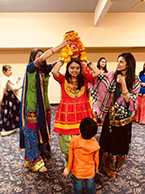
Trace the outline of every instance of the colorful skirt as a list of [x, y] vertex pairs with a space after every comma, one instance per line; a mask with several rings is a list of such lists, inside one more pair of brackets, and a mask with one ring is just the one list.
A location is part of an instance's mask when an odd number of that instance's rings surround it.
[[100, 162], [100, 167], [99, 165], [100, 172], [106, 175], [110, 178], [114, 180], [117, 172], [122, 168], [124, 163], [125, 163], [126, 159], [129, 149], [129, 145], [131, 142], [131, 134], [132, 122], [124, 126], [117, 127], [111, 126], [109, 124], [109, 114], [107, 114], [104, 121], [101, 134], [99, 143], [100, 147], [101, 147], [99, 156]]
[[63, 100], [62, 99], [58, 107], [56, 114], [54, 128], [54, 132], [57, 133], [65, 135], [70, 135], [79, 134], [79, 126], [82, 119], [86, 117], [89, 117], [95, 120], [95, 118], [92, 111], [90, 104], [88, 100], [76, 101], [78, 100], [71, 102], [70, 100], [70, 102]]
[[1, 132], [3, 128], [5, 131], [9, 131], [13, 130], [17, 128], [19, 128], [20, 118], [20, 102], [13, 92], [11, 91], [6, 91], [3, 98], [2, 103], [1, 109], [0, 126], [0, 130]]
[[141, 124], [145, 124], [145, 96], [139, 96], [139, 94], [137, 98], [138, 106], [138, 107], [133, 118], [133, 121], [137, 122]]
[[50, 148], [49, 143], [45, 144], [40, 144], [39, 140], [39, 136], [38, 131], [37, 129], [34, 130], [27, 128], [25, 130], [25, 162], [27, 167], [33, 172], [35, 172], [42, 168], [45, 164], [44, 163], [44, 157], [50, 158]]
[[[27, 167], [33, 172], [35, 172], [39, 170], [45, 165], [44, 163], [44, 159], [46, 158], [50, 158], [51, 156], [51, 152], [49, 142], [45, 143], [40, 143], [41, 136], [40, 131], [38, 128], [38, 126], [36, 116], [36, 112], [34, 111], [26, 110], [26, 121], [27, 119], [25, 130], [25, 139], [24, 137], [25, 145], [25, 162]], [[50, 129], [51, 115], [50, 109], [46, 111], [46, 117], [49, 130], [49, 134], [50, 133]]]
[[116, 174], [123, 166], [124, 162], [125, 163], [127, 156], [125, 155], [113, 155], [109, 153], [105, 152], [104, 151], [101, 159], [101, 161], [99, 171], [100, 173], [104, 174], [108, 177], [113, 180], [115, 180]]

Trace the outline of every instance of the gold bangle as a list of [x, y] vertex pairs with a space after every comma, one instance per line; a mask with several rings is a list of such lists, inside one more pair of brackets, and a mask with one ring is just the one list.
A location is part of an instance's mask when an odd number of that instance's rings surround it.
[[54, 53], [53, 48], [51, 48], [52, 55], [53, 53], [54, 55], [55, 51]]
[[87, 65], [89, 68], [92, 64], [92, 62], [89, 62]]
[[123, 93], [122, 91], [122, 94], [127, 95], [125, 94], [129, 93], [129, 91]]
[[63, 60], [59, 60], [59, 62], [61, 63], [61, 67], [64, 63], [64, 61]]

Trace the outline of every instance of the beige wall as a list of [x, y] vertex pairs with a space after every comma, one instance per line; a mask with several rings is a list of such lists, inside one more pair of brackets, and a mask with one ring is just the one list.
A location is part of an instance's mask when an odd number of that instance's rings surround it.
[[145, 29], [144, 25], [145, 21], [145, 13], [108, 13], [103, 20], [100, 25], [100, 27], [93, 27], [94, 17], [93, 13], [0, 13], [0, 48], [9, 47], [50, 47], [55, 45], [59, 43], [62, 39], [64, 32], [69, 30], [74, 29], [78, 31], [86, 47], [103, 47], [118, 46], [116, 47], [125, 46], [145, 46]]
[[[35, 47], [43, 48], [44, 50], [47, 48], [52, 47], [58, 44], [62, 41], [63, 34], [67, 31], [73, 29], [78, 32], [80, 36], [82, 41], [87, 49], [86, 49], [89, 60], [96, 62], [100, 56], [104, 56], [107, 58], [109, 70], [115, 70], [116, 66], [116, 61], [117, 57], [120, 53], [125, 51], [129, 51], [133, 53], [136, 59], [137, 63], [137, 74], [142, 68], [143, 64], [145, 61], [145, 29], [144, 25], [145, 21], [145, 13], [108, 13], [103, 20], [99, 27], [94, 27], [93, 24], [93, 13], [0, 13], [0, 80], [2, 75], [1, 70], [2, 64], [11, 64], [14, 73], [13, 76], [14, 78], [20, 75], [22, 78], [28, 61], [30, 50]], [[56, 81], [51, 77], [50, 81], [49, 92], [50, 103], [58, 103], [60, 98], [60, 88]], [[48, 61], [49, 62], [53, 61], [58, 59], [58, 52]], [[65, 67], [63, 67], [61, 72], [65, 72]]]

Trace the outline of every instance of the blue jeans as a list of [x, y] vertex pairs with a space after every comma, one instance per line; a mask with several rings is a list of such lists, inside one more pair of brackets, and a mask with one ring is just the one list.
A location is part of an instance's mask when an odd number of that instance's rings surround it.
[[85, 180], [86, 193], [89, 194], [95, 194], [96, 192], [95, 183], [94, 178], [90, 179], [79, 179], [74, 176], [73, 175], [74, 180], [74, 184], [73, 182], [74, 188], [74, 194], [81, 194], [83, 190], [83, 183]]

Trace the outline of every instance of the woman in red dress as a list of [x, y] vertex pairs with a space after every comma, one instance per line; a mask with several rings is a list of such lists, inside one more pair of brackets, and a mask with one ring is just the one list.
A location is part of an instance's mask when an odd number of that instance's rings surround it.
[[52, 71], [55, 80], [58, 81], [61, 87], [61, 100], [56, 113], [54, 128], [54, 132], [59, 134], [59, 142], [61, 151], [65, 154], [66, 164], [64, 165], [67, 165], [68, 157], [68, 153], [70, 141], [72, 137], [73, 136], [79, 134], [79, 127], [81, 120], [85, 117], [89, 117], [95, 120], [90, 104], [88, 100], [86, 92], [87, 92], [87, 83], [93, 81], [95, 77], [97, 77], [100, 73], [100, 72], [91, 62], [86, 65], [93, 71], [91, 72], [83, 75], [82, 70], [82, 66], [80, 61], [75, 59], [72, 59], [67, 65], [66, 71], [65, 75], [61, 74], [59, 71], [61, 67], [63, 64], [63, 62], [58, 62], [60, 63], [56, 64]]

